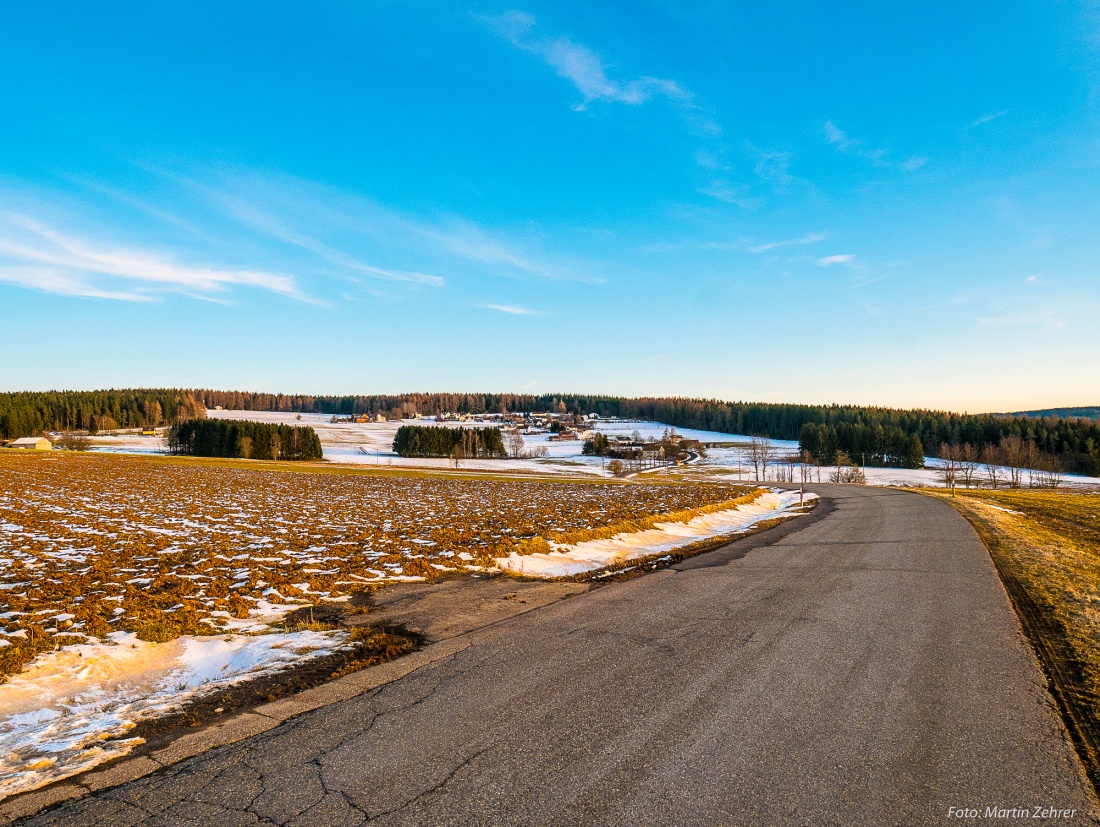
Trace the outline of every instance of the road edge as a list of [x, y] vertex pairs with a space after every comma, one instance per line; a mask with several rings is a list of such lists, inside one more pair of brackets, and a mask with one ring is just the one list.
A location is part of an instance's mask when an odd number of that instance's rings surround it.
[[915, 492], [945, 502], [966, 520], [985, 548], [1019, 625], [1020, 632], [1032, 653], [1046, 682], [1046, 688], [1071, 745], [1098, 812], [1100, 812], [1100, 714], [1080, 698], [1079, 683], [1072, 674], [1075, 660], [1057, 634], [1047, 634], [1052, 624], [1044, 620], [1027, 591], [1015, 576], [1005, 568], [992, 549], [986, 531], [962, 509], [956, 507], [949, 497], [921, 491]]

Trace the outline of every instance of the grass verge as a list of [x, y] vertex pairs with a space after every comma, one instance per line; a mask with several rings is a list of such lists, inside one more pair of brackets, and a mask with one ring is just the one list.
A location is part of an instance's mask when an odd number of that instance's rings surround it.
[[971, 522], [985, 543], [1017, 613], [1048, 678], [1049, 686], [1094, 787], [1100, 791], [1100, 493], [1013, 491], [959, 491], [955, 498], [941, 491], [925, 491], [950, 503]]

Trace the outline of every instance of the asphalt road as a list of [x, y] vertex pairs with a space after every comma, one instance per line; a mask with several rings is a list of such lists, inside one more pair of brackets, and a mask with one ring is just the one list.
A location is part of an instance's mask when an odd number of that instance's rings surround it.
[[200, 755], [138, 781], [71, 803], [28, 822], [37, 825], [352, 825], [366, 822], [390, 825], [785, 825], [1016, 823], [1017, 819], [954, 819], [950, 807], [1054, 807], [1077, 812], [1055, 822], [1020, 818], [1019, 823], [1090, 823], [1093, 802], [1038, 669], [983, 546], [963, 518], [941, 501], [883, 489], [818, 486], [827, 499], [817, 513], [666, 570], [601, 588], [475, 632], [467, 648], [362, 696], [300, 716], [265, 734]]

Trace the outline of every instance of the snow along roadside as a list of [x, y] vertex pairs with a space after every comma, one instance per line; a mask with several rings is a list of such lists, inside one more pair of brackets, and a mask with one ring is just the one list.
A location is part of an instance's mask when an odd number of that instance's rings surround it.
[[300, 632], [254, 635], [184, 636], [165, 643], [148, 643], [127, 632], [111, 633], [106, 640], [66, 646], [38, 657], [25, 670], [0, 687], [0, 799], [82, 772], [106, 761], [126, 755], [144, 739], [121, 737], [140, 721], [176, 710], [189, 700], [222, 687], [282, 669], [337, 651], [346, 645], [347, 632]]
[[[549, 578], [567, 577], [662, 553], [703, 540], [724, 535], [744, 533], [758, 523], [770, 519], [790, 517], [798, 513], [800, 495], [798, 491], [772, 489], [750, 503], [740, 505], [733, 509], [701, 515], [686, 522], [657, 523], [653, 528], [641, 531], [618, 534], [610, 538], [586, 541], [575, 544], [550, 544], [553, 550], [548, 553], [535, 553], [523, 555], [513, 552], [506, 557], [495, 559], [496, 564], [502, 571], [525, 576]], [[804, 495], [806, 502], [816, 499], [816, 495], [808, 493]]]

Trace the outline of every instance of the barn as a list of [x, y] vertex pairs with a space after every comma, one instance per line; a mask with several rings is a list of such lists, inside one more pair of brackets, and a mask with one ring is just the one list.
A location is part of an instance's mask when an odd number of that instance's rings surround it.
[[52, 443], [44, 437], [25, 437], [14, 440], [8, 447], [27, 450], [51, 450], [53, 447]]

